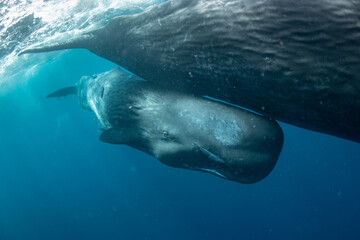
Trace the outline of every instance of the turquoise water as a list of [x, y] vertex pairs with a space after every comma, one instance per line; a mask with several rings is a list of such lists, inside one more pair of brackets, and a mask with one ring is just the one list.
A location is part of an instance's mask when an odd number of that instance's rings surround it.
[[102, 143], [98, 139], [100, 133], [92, 113], [80, 108], [76, 98], [71, 96], [59, 99], [44, 99], [47, 94], [59, 88], [73, 85], [82, 75], [89, 75], [111, 69], [115, 65], [84, 50], [70, 50], [63, 54], [55, 53], [42, 54], [50, 59], [56, 58], [43, 66], [25, 83], [20, 84], [0, 98], [1, 117], [0, 126], [0, 240], [41, 239], [357, 239], [360, 235], [358, 218], [360, 214], [360, 192], [359, 185], [360, 153], [360, 144], [282, 124], [285, 135], [285, 144], [277, 165], [268, 177], [256, 184], [248, 185], [227, 181], [209, 174], [171, 168], [140, 152], [125, 146]]

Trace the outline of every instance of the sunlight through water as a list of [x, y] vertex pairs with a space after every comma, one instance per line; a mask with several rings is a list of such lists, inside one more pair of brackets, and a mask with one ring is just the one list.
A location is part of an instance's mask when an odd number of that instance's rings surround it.
[[100, 0], [96, 1], [88, 0], [64, 0], [60, 1], [46, 0], [6, 0], [0, 2], [0, 89], [0, 93], [4, 93], [9, 86], [16, 86], [17, 83], [8, 83], [15, 78], [25, 82], [29, 79], [29, 73], [34, 72], [35, 67], [28, 63], [35, 62], [41, 66], [41, 62], [49, 60], [42, 55], [17, 57], [18, 52], [32, 45], [37, 45], [49, 41], [66, 39], [101, 26], [105, 25], [113, 18], [120, 15], [132, 14], [141, 12], [151, 5], [163, 2], [165, 0], [124, 0], [120, 1], [106, 0]]

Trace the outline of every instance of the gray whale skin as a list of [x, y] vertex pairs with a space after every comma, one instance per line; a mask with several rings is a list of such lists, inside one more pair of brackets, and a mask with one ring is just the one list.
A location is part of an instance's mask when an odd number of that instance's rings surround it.
[[191, 169], [211, 173], [226, 179], [242, 183], [253, 183], [262, 179], [270, 173], [277, 161], [283, 145], [283, 134], [281, 128], [275, 121], [227, 104], [200, 97], [196, 97], [156, 87], [139, 77], [115, 68], [113, 70], [89, 77], [82, 77], [75, 87], [64, 88], [52, 93], [47, 97], [57, 97], [76, 94], [82, 107], [95, 113], [100, 128], [103, 132], [100, 137], [101, 141], [116, 144], [125, 144], [142, 151], [158, 159], [163, 163], [173, 167]]
[[355, 141], [360, 142], [360, 1], [344, 0], [306, 0], [300, 1], [276, 0], [171, 0], [136, 15], [122, 16], [114, 19], [106, 26], [75, 39], [53, 45], [26, 50], [21, 53], [40, 52], [72, 48], [84, 48], [125, 68], [131, 72], [155, 84], [191, 94], [204, 95], [219, 99], [241, 106], [296, 126], [333, 135]]

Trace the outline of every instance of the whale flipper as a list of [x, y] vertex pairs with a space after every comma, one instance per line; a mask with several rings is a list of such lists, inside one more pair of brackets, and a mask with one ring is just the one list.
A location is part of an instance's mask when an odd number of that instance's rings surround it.
[[76, 86], [70, 86], [72, 87], [68, 87], [60, 89], [52, 93], [45, 97], [47, 98], [62, 97], [66, 97], [68, 95], [75, 95], [77, 94], [77, 90]]
[[92, 36], [91, 34], [85, 34], [81, 36], [73, 39], [70, 39], [61, 43], [56, 43], [43, 46], [39, 46], [32, 48], [26, 49], [22, 51], [18, 54], [19, 56], [24, 54], [31, 53], [37, 53], [54, 51], [61, 50], [79, 48], [86, 48]]
[[115, 127], [117, 128], [111, 128], [104, 131], [103, 132], [100, 136], [100, 141], [113, 144], [128, 144], [135, 141], [136, 137], [132, 130], [128, 129], [121, 128]]

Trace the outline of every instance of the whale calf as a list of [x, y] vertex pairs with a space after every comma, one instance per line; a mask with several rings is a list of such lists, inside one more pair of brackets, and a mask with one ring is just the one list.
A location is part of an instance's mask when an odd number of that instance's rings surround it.
[[95, 75], [82, 78], [75, 86], [61, 89], [49, 95], [48, 97], [59, 97], [71, 94], [76, 94], [82, 107], [95, 113], [101, 132], [100, 140], [108, 143], [119, 144], [125, 144], [153, 156], [165, 164], [173, 167], [191, 169], [211, 173], [226, 179], [242, 183], [253, 183], [262, 179], [270, 173], [277, 161], [283, 145], [283, 134], [279, 125], [273, 120], [230, 105], [203, 98], [187, 95], [158, 87], [139, 77], [116, 68], [110, 71]]
[[123, 16], [114, 19], [105, 27], [88, 33], [78, 38], [46, 46], [26, 50], [21, 53], [40, 52], [73, 48], [84, 48], [125, 68], [129, 71], [155, 84], [192, 94], [209, 96], [241, 106], [290, 124], [360, 142], [360, 73], [359, 69], [360, 57], [360, 2], [349, 0], [306, 0], [300, 1], [278, 0], [171, 0], [159, 5], [152, 7], [140, 14]]

